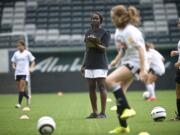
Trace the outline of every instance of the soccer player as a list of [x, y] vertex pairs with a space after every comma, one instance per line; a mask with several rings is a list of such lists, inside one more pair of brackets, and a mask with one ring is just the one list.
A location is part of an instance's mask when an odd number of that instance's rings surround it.
[[[97, 12], [92, 15], [91, 20], [91, 28], [86, 32], [85, 37], [85, 42], [86, 48], [84, 60], [81, 70], [88, 82], [89, 90], [89, 94], [93, 112], [86, 118], [106, 118], [106, 116], [105, 112], [106, 106], [107, 92], [105, 84], [105, 79], [107, 75], [108, 69], [108, 63], [106, 53], [106, 49], [108, 46], [110, 39], [110, 33], [101, 27], [101, 26], [103, 19], [102, 15], [98, 12]], [[98, 113], [97, 102], [96, 88], [96, 84], [99, 89], [100, 93], [101, 103], [101, 111], [102, 112]]]
[[121, 62], [121, 66], [120, 66], [115, 70], [106, 78], [106, 82], [109, 89], [112, 89], [117, 103], [117, 111], [118, 117], [120, 124], [121, 125], [108, 133], [126, 133], [130, 132], [130, 129], [127, 123], [127, 119], [136, 115], [136, 112], [130, 106], [123, 91], [123, 87], [129, 85], [131, 85], [130, 84], [134, 78], [135, 74], [139, 74], [140, 79], [144, 82], [147, 76], [147, 58], [145, 48], [145, 44], [142, 33], [140, 31], [136, 26], [140, 23], [140, 19], [138, 10], [134, 7], [130, 5], [127, 9], [124, 5], [116, 5], [118, 6], [114, 6], [111, 10], [111, 18], [114, 25], [116, 26], [115, 41], [116, 46], [125, 46], [125, 48], [120, 51]]
[[151, 43], [146, 43], [147, 59], [148, 57], [149, 69], [148, 76], [146, 82], [145, 81], [147, 91], [149, 91], [150, 95], [150, 97], [146, 100], [150, 101], [154, 101], [158, 99], [156, 99], [155, 90], [155, 81], [161, 76], [165, 73], [165, 67], [164, 63], [165, 59], [164, 58], [158, 51], [154, 49], [154, 45]]
[[[177, 68], [176, 77], [175, 82], [176, 80], [176, 102], [177, 110], [176, 117], [172, 119], [175, 120], [180, 120], [180, 54], [179, 56], [180, 52], [180, 40], [178, 43], [177, 50], [170, 51], [172, 52], [170, 53], [171, 57], [173, 57], [179, 55], [178, 60], [175, 64], [174, 66]], [[178, 20], [178, 27], [180, 30], [180, 17]]]
[[35, 58], [31, 53], [30, 51], [26, 50], [26, 46], [24, 42], [25, 41], [20, 40], [17, 44], [17, 50], [14, 54], [11, 59], [12, 65], [12, 67], [15, 71], [15, 79], [17, 82], [17, 86], [19, 91], [19, 95], [18, 102], [15, 107], [17, 108], [21, 108], [21, 105], [23, 97], [25, 97], [27, 100], [27, 105], [29, 105], [29, 97], [25, 90], [26, 89], [26, 85], [28, 81], [29, 74], [32, 70], [35, 64]]

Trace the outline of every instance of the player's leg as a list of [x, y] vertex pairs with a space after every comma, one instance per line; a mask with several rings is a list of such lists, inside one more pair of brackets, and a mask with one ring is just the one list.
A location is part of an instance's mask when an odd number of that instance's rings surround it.
[[156, 100], [155, 89], [155, 82], [158, 78], [159, 77], [151, 72], [148, 73], [148, 78], [146, 83], [146, 87], [147, 91], [149, 91], [150, 95], [150, 99], [149, 97], [148, 101], [152, 101]]
[[98, 116], [97, 100], [96, 89], [96, 79], [87, 79], [88, 81], [89, 91], [89, 95], [90, 99], [93, 112], [94, 113], [89, 114], [91, 115], [86, 118], [97, 118]]
[[178, 69], [177, 69], [175, 81], [176, 81], [176, 102], [177, 112], [175, 118], [170, 119], [173, 120], [180, 120], [180, 70]]
[[121, 84], [122, 87], [125, 94], [127, 91], [127, 90], [132, 83], [134, 79], [132, 78], [130, 78], [128, 79], [122, 83]]
[[17, 83], [18, 92], [19, 92], [18, 98], [18, 102], [15, 107], [18, 108], [22, 107], [21, 106], [22, 101], [23, 97], [23, 92], [21, 86], [22, 88], [22, 85], [20, 81], [21, 80], [21, 76], [19, 75], [18, 74], [15, 78], [15, 79]]
[[[117, 102], [117, 108], [119, 108], [118, 110], [130, 109], [129, 105], [126, 98], [121, 85], [119, 82], [126, 82], [126, 81], [131, 79], [132, 77], [133, 79], [133, 75], [129, 68], [125, 66], [122, 66], [120, 67], [114, 71], [106, 78], [106, 82], [109, 89], [112, 89]], [[123, 117], [122, 117], [122, 119], [127, 119]], [[120, 111], [121, 113], [122, 113], [122, 111]], [[123, 114], [121, 114], [119, 114], [121, 115]]]
[[176, 119], [180, 120], [180, 83], [176, 83], [176, 101], [177, 111], [177, 115]]
[[97, 78], [97, 84], [100, 92], [101, 104], [101, 111], [99, 115], [99, 118], [106, 118], [105, 109], [106, 111], [106, 104], [107, 94], [107, 90], [105, 84], [105, 78]]
[[[121, 127], [118, 127], [111, 131], [109, 132], [112, 133], [129, 132], [129, 129], [126, 120], [121, 118], [122, 115], [125, 110], [130, 110], [130, 108], [126, 98], [124, 94], [123, 89], [121, 85], [124, 82], [128, 80], [130, 80], [130, 78], [133, 78], [133, 74], [130, 71], [126, 66], [121, 66], [123, 67], [120, 67], [110, 74], [106, 79], [106, 81], [108, 88], [113, 90], [114, 95], [116, 99], [117, 105], [117, 111], [118, 117]], [[135, 115], [135, 111], [133, 115], [131, 112], [131, 116]], [[130, 115], [127, 117], [128, 118]], [[119, 83], [120, 82], [122, 83]]]

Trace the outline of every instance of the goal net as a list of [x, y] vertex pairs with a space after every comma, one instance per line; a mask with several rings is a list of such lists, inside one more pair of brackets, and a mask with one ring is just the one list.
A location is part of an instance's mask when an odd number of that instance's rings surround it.
[[[9, 90], [12, 88], [7, 86], [9, 86], [15, 82], [10, 82], [13, 81], [15, 80], [13, 80], [8, 78], [10, 74], [12, 74], [10, 58], [10, 53], [12, 54], [15, 50], [16, 52], [16, 45], [19, 40], [24, 40], [26, 45], [26, 48], [29, 49], [29, 46], [28, 37], [27, 33], [23, 32], [18, 32], [14, 33], [0, 33], [0, 78], [1, 82], [6, 82], [5, 85], [0, 87], [0, 93], [11, 93], [12, 90]], [[27, 88], [28, 92], [28, 95], [31, 96], [31, 78], [29, 75], [29, 80]]]

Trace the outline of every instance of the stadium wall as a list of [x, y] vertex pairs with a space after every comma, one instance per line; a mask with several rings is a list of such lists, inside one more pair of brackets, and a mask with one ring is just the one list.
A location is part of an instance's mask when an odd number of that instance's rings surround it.
[[[34, 56], [35, 54], [36, 60], [36, 66], [33, 73], [31, 74], [32, 88], [32, 92], [36, 93], [43, 92], [56, 92], [60, 91], [69, 92], [88, 91], [87, 83], [85, 79], [81, 76], [80, 71], [82, 61], [83, 57], [83, 51], [66, 51], [68, 52], [62, 51], [57, 51], [53, 52], [45, 51], [41, 52], [37, 51], [33, 51]], [[156, 89], [174, 89], [175, 85], [174, 81], [175, 73], [174, 62], [178, 59], [176, 58], [171, 58], [169, 57], [170, 49], [161, 49], [160, 51], [166, 59], [165, 66], [166, 64], [166, 74], [157, 81]], [[16, 92], [16, 84], [14, 80], [14, 76], [12, 70], [10, 65], [8, 69], [9, 73], [5, 72], [1, 72], [0, 75], [0, 93], [12, 93]], [[144, 86], [141, 82], [135, 81], [130, 88], [130, 90], [144, 90]], [[116, 55], [116, 51], [112, 50], [107, 53], [109, 54], [108, 55], [109, 61]], [[9, 51], [8, 56], [9, 62], [9, 66], [10, 64], [10, 59], [13, 53], [13, 51]]]

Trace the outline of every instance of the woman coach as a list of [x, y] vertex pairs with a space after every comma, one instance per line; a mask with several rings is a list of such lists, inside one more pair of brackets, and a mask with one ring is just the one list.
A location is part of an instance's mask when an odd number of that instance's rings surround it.
[[[96, 12], [91, 17], [91, 28], [86, 32], [84, 41], [86, 46], [86, 49], [82, 66], [81, 71], [84, 75], [88, 82], [89, 90], [89, 94], [93, 112], [86, 118], [106, 118], [105, 110], [106, 108], [106, 104], [107, 92], [105, 84], [105, 79], [107, 75], [108, 69], [108, 63], [106, 53], [106, 49], [108, 46], [110, 38], [110, 33], [105, 30], [101, 26], [103, 19], [102, 15], [100, 13]], [[97, 85], [100, 92], [101, 102], [101, 112], [99, 113], [98, 114], [97, 101], [96, 91], [96, 87]]]

